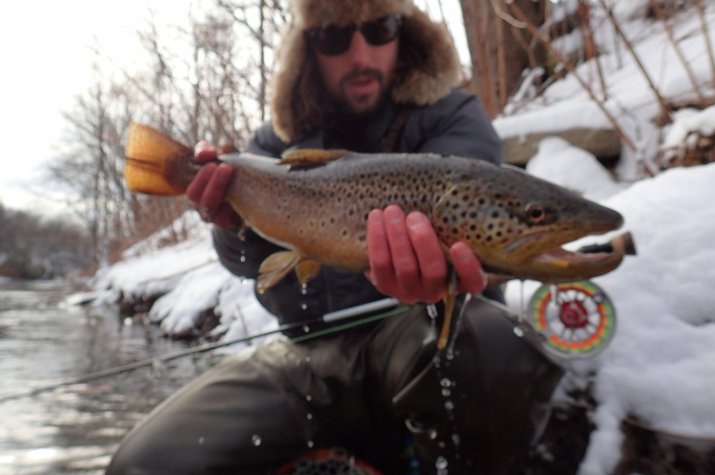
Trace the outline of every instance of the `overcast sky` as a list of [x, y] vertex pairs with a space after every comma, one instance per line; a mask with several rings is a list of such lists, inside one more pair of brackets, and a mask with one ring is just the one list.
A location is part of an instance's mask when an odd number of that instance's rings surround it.
[[[99, 45], [103, 59], [109, 58], [119, 67], [129, 67], [142, 52], [136, 32], [146, 26], [152, 14], [159, 25], [185, 24], [189, 9], [212, 4], [214, 0], [45, 0], [11, 1], [0, 1], [0, 64], [3, 72], [0, 76], [0, 142], [2, 146], [0, 178], [0, 202], [7, 207], [34, 210], [51, 210], [58, 205], [49, 198], [51, 191], [40, 179], [42, 169], [54, 155], [66, 124], [61, 113], [71, 111], [77, 96], [93, 83], [92, 65], [96, 58], [93, 49]], [[457, 0], [443, 0], [449, 21], [460, 22], [461, 18]], [[436, 0], [426, 0], [435, 16], [439, 16], [440, 11]]]
[[175, 23], [186, 17], [191, 0], [63, 0], [0, 1], [0, 62], [3, 72], [0, 76], [0, 142], [3, 147], [0, 176], [0, 202], [10, 208], [49, 209], [54, 205], [36, 193], [48, 193], [38, 173], [53, 155], [66, 123], [61, 114], [71, 110], [77, 95], [81, 94], [92, 82], [93, 48], [98, 44], [102, 49], [102, 55], [120, 65], [131, 64], [133, 55], [140, 51], [136, 31], [146, 24], [152, 11], [163, 21]]

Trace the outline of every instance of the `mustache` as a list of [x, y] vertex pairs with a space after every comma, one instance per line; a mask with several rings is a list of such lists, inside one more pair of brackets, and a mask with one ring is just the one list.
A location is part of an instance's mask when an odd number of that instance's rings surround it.
[[359, 78], [368, 77], [373, 78], [377, 80], [381, 83], [383, 82], [384, 76], [379, 70], [371, 68], [361, 68], [359, 69], [354, 69], [350, 71], [342, 77], [340, 81], [340, 85], [343, 86], [348, 82]]

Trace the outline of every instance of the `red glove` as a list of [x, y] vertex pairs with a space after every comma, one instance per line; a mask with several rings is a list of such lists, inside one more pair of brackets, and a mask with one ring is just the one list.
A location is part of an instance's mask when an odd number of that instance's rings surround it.
[[[383, 210], [374, 210], [369, 214], [367, 234], [368, 242], [368, 254], [370, 266], [367, 276], [379, 291], [405, 303], [426, 302], [434, 303], [440, 300], [444, 294], [448, 270], [447, 263], [437, 236], [428, 218], [422, 213], [414, 212], [405, 217], [403, 212], [397, 205], [392, 205]], [[459, 291], [475, 294], [482, 292], [486, 285], [487, 279], [478, 259], [469, 247], [464, 242], [458, 242], [449, 249], [450, 259], [458, 276], [460, 284]]]
[[224, 199], [226, 193], [234, 175], [234, 169], [230, 165], [217, 163], [218, 151], [212, 144], [206, 141], [200, 141], [195, 148], [195, 159], [204, 164], [187, 188], [186, 195], [195, 204], [198, 211], [204, 221], [213, 223], [221, 228], [236, 227], [242, 224], [240, 217]]

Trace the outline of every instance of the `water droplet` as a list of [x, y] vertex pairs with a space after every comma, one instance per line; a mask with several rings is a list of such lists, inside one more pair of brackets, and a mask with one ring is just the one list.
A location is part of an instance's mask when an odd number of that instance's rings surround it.
[[451, 391], [448, 389], [443, 387], [442, 392], [443, 397], [449, 397], [451, 395]]
[[444, 470], [446, 469], [448, 465], [448, 461], [445, 457], [441, 456], [436, 459], [435, 466], [438, 470]]
[[307, 447], [309, 448], [313, 448], [314, 446], [314, 442], [312, 440], [308, 440], [307, 443]]
[[304, 332], [305, 333], [309, 333], [310, 331], [310, 326], [308, 325], [303, 325], [302, 329]]
[[[309, 394], [305, 396], [305, 398], [307, 402], [311, 402], [312, 400], [312, 396]], [[307, 356], [306, 361], [309, 361], [309, 357], [308, 358]]]
[[525, 333], [523, 329], [521, 327], [517, 326], [516, 325], [513, 329], [514, 334], [518, 337], [520, 338], [524, 337]]
[[461, 440], [459, 434], [455, 434], [457, 433], [453, 434], [452, 435], [452, 441], [455, 446], [459, 446], [461, 442]]
[[312, 420], [313, 419], [313, 415], [312, 413], [308, 413], [307, 412], [306, 417], [308, 420]]
[[256, 434], [254, 434], [251, 439], [252, 444], [257, 447], [258, 446], [260, 446], [262, 442], [262, 440], [260, 436]]
[[307, 284], [301, 284], [301, 294], [303, 295], [307, 295]]
[[453, 402], [448, 400], [448, 401], [445, 402], [445, 409], [448, 411], [452, 411], [454, 408], [454, 404]]
[[442, 378], [440, 381], [441, 386], [444, 388], [448, 388], [452, 386], [453, 384], [453, 383], [450, 379], [446, 378]]
[[203, 444], [205, 440], [204, 437], [199, 437], [198, 442], [199, 445]]
[[124, 317], [123, 324], [126, 326], [132, 326], [134, 322], [134, 320], [130, 317], [126, 317], [125, 319]]
[[428, 436], [430, 440], [434, 440], [437, 438], [438, 434], [436, 430], [430, 430], [428, 434]]
[[428, 315], [431, 319], [435, 319], [438, 317], [439, 313], [435, 305], [434, 304], [430, 304], [426, 307]]
[[308, 307], [307, 303], [301, 303], [300, 308], [303, 310], [307, 310], [308, 308]]

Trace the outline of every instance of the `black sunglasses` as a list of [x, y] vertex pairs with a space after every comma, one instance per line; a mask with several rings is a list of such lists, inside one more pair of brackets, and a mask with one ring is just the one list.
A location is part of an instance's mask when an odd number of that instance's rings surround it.
[[398, 15], [390, 15], [372, 21], [360, 24], [354, 24], [343, 27], [333, 26], [333, 25], [322, 28], [317, 28], [306, 30], [305, 34], [310, 44], [320, 53], [326, 55], [338, 55], [344, 53], [350, 46], [354, 31], [360, 31], [368, 43], [375, 46], [387, 44], [396, 38], [400, 30], [402, 22], [402, 18]]

